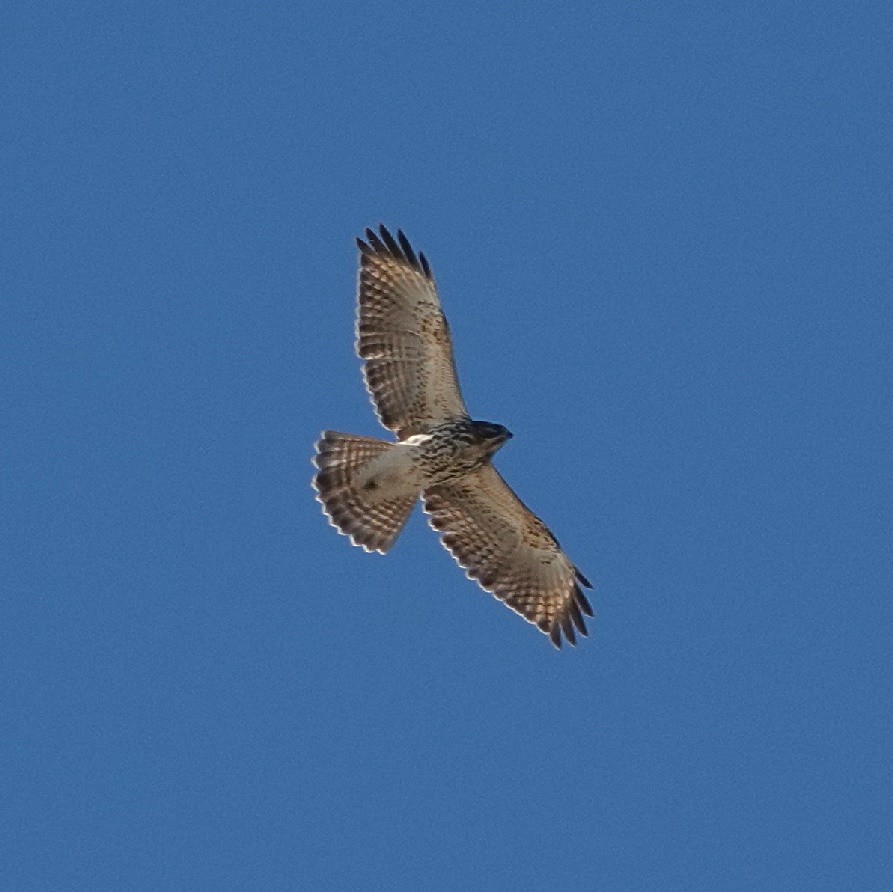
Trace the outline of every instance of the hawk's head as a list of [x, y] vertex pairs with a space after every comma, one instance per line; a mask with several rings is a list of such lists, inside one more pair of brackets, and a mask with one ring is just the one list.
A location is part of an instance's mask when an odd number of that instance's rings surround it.
[[473, 434], [476, 439], [478, 445], [485, 447], [485, 451], [489, 454], [493, 454], [506, 442], [512, 438], [512, 434], [507, 428], [502, 425], [494, 423], [479, 421], [473, 421], [472, 426]]

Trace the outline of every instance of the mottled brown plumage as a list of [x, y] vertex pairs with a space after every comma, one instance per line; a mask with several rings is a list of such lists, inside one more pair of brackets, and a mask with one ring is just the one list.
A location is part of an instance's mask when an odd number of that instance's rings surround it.
[[456, 375], [449, 329], [441, 307], [433, 277], [424, 254], [416, 256], [403, 232], [398, 233], [399, 245], [385, 227], [380, 227], [381, 238], [371, 229], [366, 230], [367, 242], [356, 240], [361, 252], [358, 294], [357, 332], [357, 354], [364, 360], [363, 371], [366, 384], [382, 424], [403, 440], [450, 419], [468, 417]]
[[590, 585], [567, 557], [550, 531], [518, 498], [490, 462], [454, 481], [431, 487], [423, 493], [424, 507], [433, 528], [441, 534], [442, 542], [469, 576], [550, 637], [556, 646], [560, 646], [562, 631], [570, 643], [576, 644], [575, 629], [585, 636], [587, 632], [582, 614], [593, 616], [592, 610], [580, 587]]
[[372, 459], [378, 457], [391, 446], [383, 441], [329, 431], [325, 431], [317, 446], [316, 464], [319, 470], [313, 483], [318, 491], [327, 495], [324, 504], [327, 513], [335, 526], [350, 538], [352, 542], [368, 551], [387, 552], [393, 544], [406, 522], [417, 499], [415, 494], [382, 501], [371, 499], [372, 489], [353, 486], [354, 475]]
[[416, 253], [400, 230], [395, 239], [384, 226], [357, 240], [360, 251], [356, 349], [363, 362], [364, 379], [381, 423], [397, 434], [398, 442], [392, 443], [328, 431], [317, 444], [315, 489], [332, 524], [364, 549], [386, 552], [398, 537], [419, 495], [433, 527], [466, 574], [550, 637], [556, 648], [561, 646], [562, 636], [575, 645], [577, 632], [587, 635], [583, 616], [594, 615], [581, 587], [590, 585], [562, 550], [551, 532], [519, 499], [491, 464], [492, 455], [512, 436], [503, 426], [470, 420], [457, 380], [450, 335], [426, 256]]

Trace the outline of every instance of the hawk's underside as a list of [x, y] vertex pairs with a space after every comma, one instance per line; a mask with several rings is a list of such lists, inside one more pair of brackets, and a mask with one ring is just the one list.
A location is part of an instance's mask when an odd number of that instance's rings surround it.
[[315, 486], [329, 520], [357, 545], [384, 553], [392, 546], [420, 495], [433, 528], [467, 575], [537, 627], [559, 648], [563, 637], [576, 644], [575, 631], [587, 635], [583, 615], [594, 615], [580, 586], [590, 586], [543, 522], [524, 505], [491, 464], [491, 457], [511, 435], [503, 426], [470, 420], [458, 383], [449, 329], [441, 309], [433, 276], [424, 254], [416, 254], [401, 231], [395, 239], [383, 225], [377, 233], [367, 228], [365, 241], [357, 239], [361, 254], [358, 294], [357, 345], [366, 384], [381, 423], [399, 437], [395, 443], [326, 431], [317, 445]]

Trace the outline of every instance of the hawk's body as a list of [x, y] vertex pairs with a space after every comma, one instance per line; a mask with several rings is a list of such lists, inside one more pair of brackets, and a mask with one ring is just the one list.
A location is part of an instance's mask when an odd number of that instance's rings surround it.
[[314, 484], [329, 520], [357, 545], [384, 553], [392, 546], [420, 495], [433, 527], [440, 532], [443, 543], [472, 578], [545, 633], [560, 647], [562, 634], [575, 644], [575, 630], [587, 634], [582, 614], [593, 615], [579, 585], [590, 586], [560, 548], [552, 533], [516, 496], [491, 464], [492, 455], [512, 436], [503, 426], [470, 419], [458, 386], [450, 336], [427, 259], [414, 251], [401, 231], [396, 239], [382, 226], [379, 234], [367, 229], [367, 242], [357, 239], [362, 254], [358, 295], [357, 352], [364, 361], [364, 377], [381, 423], [399, 436], [397, 444], [327, 431], [318, 443]]

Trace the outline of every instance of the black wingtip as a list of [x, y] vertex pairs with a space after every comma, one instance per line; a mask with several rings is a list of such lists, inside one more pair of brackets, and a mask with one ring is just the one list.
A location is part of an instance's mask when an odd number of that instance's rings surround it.
[[573, 625], [570, 617], [566, 614], [561, 617], [561, 627], [565, 637], [572, 646], [576, 646], [576, 639]]
[[578, 585], [574, 587], [574, 598], [581, 611], [587, 616], [592, 617], [594, 616], [594, 612], [588, 600]]
[[398, 228], [396, 239], [384, 224], [379, 224], [377, 232], [368, 226], [365, 230], [365, 241], [361, 238], [356, 239], [357, 245], [364, 257], [380, 254], [384, 254], [407, 263], [420, 272], [429, 280], [434, 279], [427, 259], [422, 252], [416, 253], [403, 231]]
[[379, 230], [381, 237], [392, 256], [401, 259], [406, 259], [394, 238], [386, 227], [380, 223]]
[[581, 572], [578, 568], [574, 567], [575, 574], [577, 579], [584, 587], [589, 588], [593, 588], [592, 584]]
[[587, 637], [588, 634], [580, 607], [575, 596], [575, 598], [569, 603], [569, 611], [570, 617], [574, 624], [577, 630], [582, 636]]
[[557, 622], [549, 632], [549, 637], [554, 647], [559, 650], [562, 648], [561, 627]]
[[409, 241], [402, 230], [398, 228], [397, 238], [404, 254], [407, 260], [415, 267], [419, 267], [419, 261]]
[[374, 251], [379, 252], [386, 252], [385, 246], [377, 233], [372, 229], [367, 227], [365, 233], [367, 241]]

